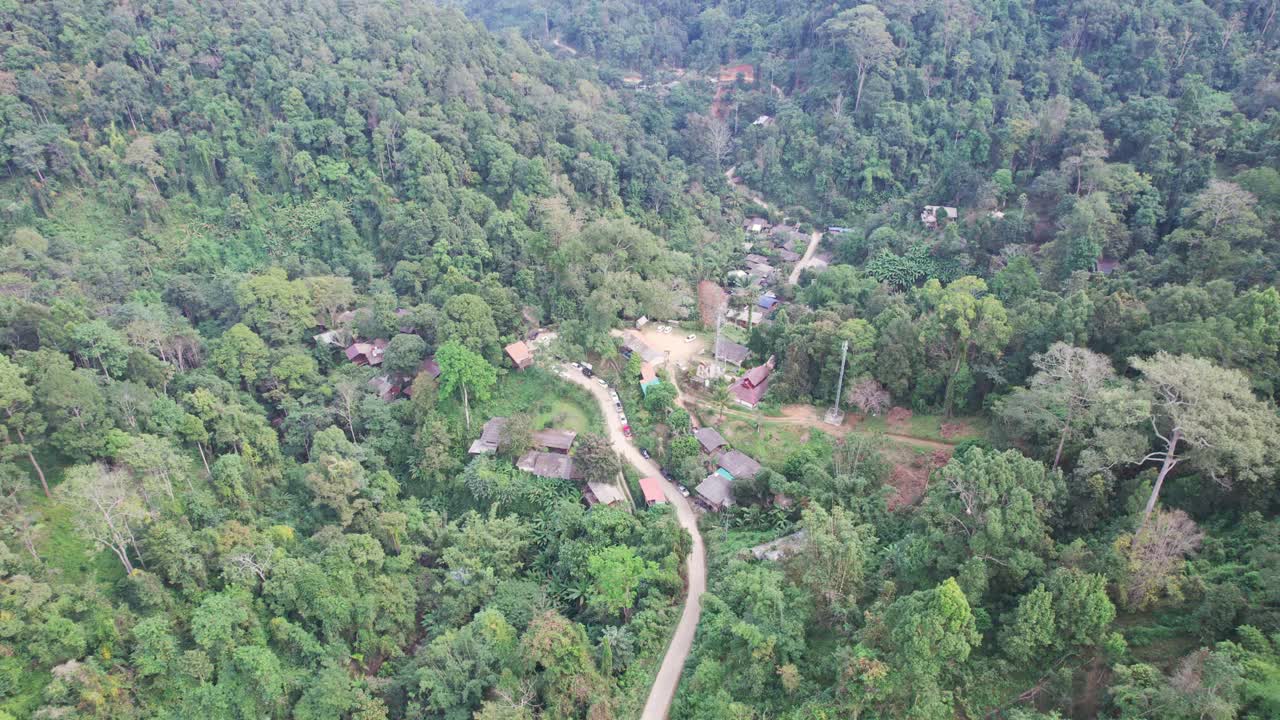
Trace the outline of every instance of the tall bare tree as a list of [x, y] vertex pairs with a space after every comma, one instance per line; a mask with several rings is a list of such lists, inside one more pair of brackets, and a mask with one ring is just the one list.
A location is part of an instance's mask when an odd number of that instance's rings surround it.
[[1001, 403], [997, 410], [1004, 422], [1028, 433], [1034, 433], [1041, 429], [1052, 429], [1058, 436], [1052, 467], [1059, 467], [1065, 446], [1069, 438], [1085, 423], [1108, 383], [1115, 381], [1115, 373], [1107, 356], [1058, 341], [1045, 352], [1034, 356], [1033, 363], [1038, 371], [1031, 379], [1027, 388], [1017, 390]]
[[1150, 358], [1130, 358], [1130, 364], [1143, 374], [1139, 384], [1151, 397], [1149, 420], [1158, 447], [1140, 459], [1139, 463], [1160, 462], [1160, 469], [1144, 510], [1142, 524], [1147, 523], [1155, 507], [1161, 488], [1170, 471], [1184, 461], [1227, 488], [1236, 480], [1254, 481], [1264, 473], [1271, 473], [1270, 461], [1274, 459], [1278, 425], [1274, 409], [1254, 396], [1248, 376], [1238, 370], [1222, 368], [1205, 359], [1187, 355], [1174, 356], [1162, 351]]
[[875, 5], [863, 4], [841, 12], [820, 27], [820, 31], [828, 35], [834, 43], [838, 42], [849, 52], [856, 66], [857, 72], [854, 113], [859, 110], [865, 82], [869, 73], [891, 64], [899, 52], [887, 28], [887, 18]]
[[127, 574], [135, 570], [134, 556], [145, 569], [133, 528], [146, 517], [146, 507], [134, 489], [127, 472], [109, 467], [100, 463], [76, 466], [68, 470], [65, 482], [61, 489], [78, 508], [75, 519], [78, 530], [94, 543], [111, 551], [119, 559]]

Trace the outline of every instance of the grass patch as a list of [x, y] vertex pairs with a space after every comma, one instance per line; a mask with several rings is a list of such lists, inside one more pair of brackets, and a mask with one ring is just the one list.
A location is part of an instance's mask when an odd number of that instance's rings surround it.
[[473, 411], [473, 422], [483, 423], [488, 417], [522, 413], [530, 415], [535, 429], [550, 427], [574, 430], [580, 433], [588, 432], [603, 433], [605, 427], [601, 411], [593, 396], [583, 388], [563, 380], [552, 372], [535, 367], [523, 371], [507, 373], [494, 389], [491, 400]]
[[726, 420], [717, 427], [728, 442], [735, 448], [752, 457], [762, 464], [771, 467], [780, 468], [790, 454], [807, 444], [817, 431], [800, 426], [762, 422], [758, 432], [753, 423], [726, 416]]

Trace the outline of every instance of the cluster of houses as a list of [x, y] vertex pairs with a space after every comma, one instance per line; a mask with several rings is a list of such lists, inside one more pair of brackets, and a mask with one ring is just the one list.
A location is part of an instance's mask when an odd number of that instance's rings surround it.
[[[355, 365], [378, 368], [382, 365], [389, 340], [385, 338], [366, 340], [358, 338], [352, 329], [355, 319], [355, 311], [345, 311], [334, 317], [333, 326], [312, 337], [316, 345], [342, 348], [347, 361]], [[388, 373], [374, 377], [368, 382], [368, 386], [375, 391], [382, 400], [389, 402], [398, 398], [412, 396], [412, 384], [416, 376], [426, 371], [435, 380], [442, 373], [434, 356], [428, 356], [420, 365], [415, 374]], [[533, 353], [524, 341], [517, 341], [506, 346], [503, 350], [516, 369], [524, 369], [533, 364]], [[410, 334], [415, 333], [412, 324], [397, 328], [401, 333]], [[405, 318], [411, 313], [406, 309], [396, 309], [396, 317]]]
[[[572, 450], [578, 432], [571, 430], [549, 428], [536, 431], [532, 434], [532, 447], [523, 453], [516, 461], [516, 468], [538, 477], [559, 479], [579, 483], [583, 478], [582, 474], [575, 466]], [[506, 417], [493, 417], [485, 423], [479, 436], [470, 446], [468, 452], [472, 455], [495, 454], [502, 446], [508, 421]], [[628, 501], [616, 484], [592, 481], [582, 483], [581, 489], [584, 500], [588, 506], [603, 505], [609, 506], [624, 505]], [[666, 502], [660, 482], [652, 478], [641, 480], [641, 487], [648, 505]]]
[[721, 434], [713, 428], [703, 427], [695, 430], [694, 435], [698, 442], [704, 465], [709, 469], [714, 468], [696, 488], [696, 492], [700, 500], [711, 510], [718, 511], [735, 505], [733, 486], [736, 481], [753, 479], [763, 470], [762, 466], [751, 457], [735, 449], [731, 449]]

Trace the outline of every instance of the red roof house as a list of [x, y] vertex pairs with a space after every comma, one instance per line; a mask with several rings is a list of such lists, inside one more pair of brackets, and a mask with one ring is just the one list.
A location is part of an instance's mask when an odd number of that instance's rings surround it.
[[639, 479], [639, 484], [643, 493], [646, 504], [651, 507], [657, 504], [666, 502], [661, 480], [653, 477]]
[[346, 349], [346, 356], [349, 361], [357, 365], [379, 366], [382, 362], [384, 352], [389, 343], [386, 339], [377, 339], [370, 343], [362, 342], [355, 342]]
[[506, 346], [504, 349], [506, 353], [510, 358], [517, 369], [525, 369], [532, 365], [533, 357], [529, 348], [523, 341], [516, 341]]
[[769, 377], [775, 367], [775, 359], [771, 356], [766, 363], [751, 369], [737, 382], [730, 388], [730, 392], [738, 403], [754, 409], [767, 390]]

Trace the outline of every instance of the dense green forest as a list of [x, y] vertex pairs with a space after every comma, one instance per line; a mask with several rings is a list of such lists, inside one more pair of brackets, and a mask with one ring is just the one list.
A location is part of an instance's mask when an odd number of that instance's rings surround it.
[[[767, 467], [735, 485], [736, 508], [703, 514], [708, 593], [670, 717], [817, 720], [826, 718], [1280, 718], [1280, 29], [1278, 1], [0, 0], [0, 718], [637, 718], [679, 616], [692, 540], [668, 505], [583, 506], [578, 479], [635, 485], [593, 397], [540, 358], [592, 361], [622, 393], [638, 445], [691, 488], [707, 471], [691, 423], [750, 429], [729, 437]], [[738, 334], [752, 358], [777, 363], [762, 406], [738, 411], [725, 384], [678, 396], [695, 379], [664, 369], [663, 390], [642, 395], [612, 333], [642, 316], [712, 331], [698, 307], [700, 281], [733, 290], [732, 309], [755, 308], [758, 289], [782, 302]], [[743, 286], [745, 254], [781, 256], [744, 230], [744, 218], [825, 233], [825, 265]], [[580, 433], [573, 457], [585, 478], [538, 478], [516, 467], [533, 431], [563, 424]], [[868, 430], [807, 432], [778, 442], [788, 408], [843, 404]], [[540, 351], [539, 367], [518, 371], [503, 346], [552, 327], [552, 349]], [[493, 457], [468, 457], [486, 418], [508, 417]], [[903, 452], [928, 470], [906, 500]], [[793, 552], [763, 559], [748, 549], [782, 537]], [[890, 408], [916, 425], [875, 432]]]

